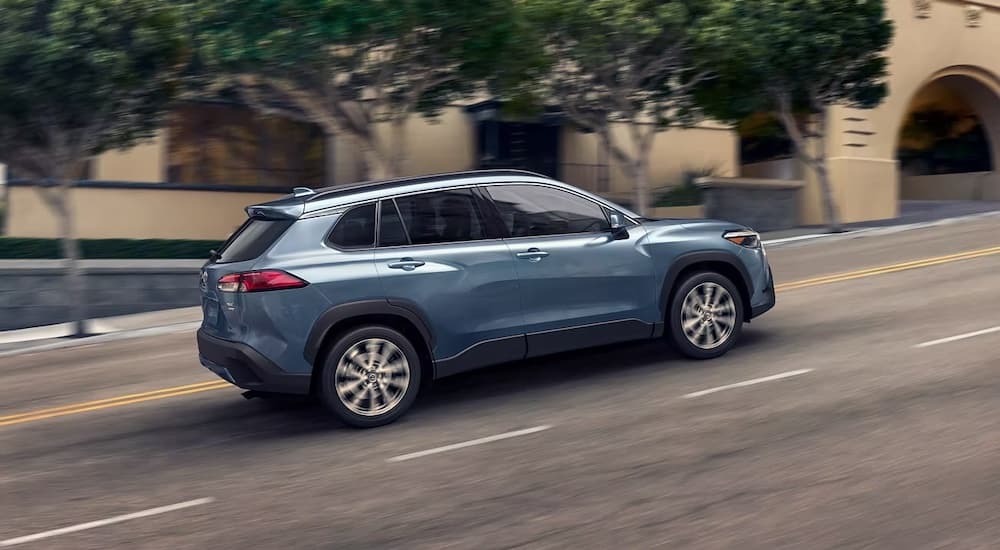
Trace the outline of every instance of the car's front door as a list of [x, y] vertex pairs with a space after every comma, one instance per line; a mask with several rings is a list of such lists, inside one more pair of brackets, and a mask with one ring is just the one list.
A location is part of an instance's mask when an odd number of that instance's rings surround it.
[[462, 188], [401, 196], [381, 201], [378, 245], [375, 251], [376, 267], [388, 300], [414, 309], [426, 319], [433, 337], [432, 352], [440, 376], [499, 362], [523, 359], [526, 347], [513, 256], [495, 228], [487, 223], [483, 211], [488, 205], [476, 189]]
[[653, 263], [640, 244], [646, 230], [636, 224], [618, 238], [611, 234], [607, 208], [586, 197], [557, 187], [539, 184], [499, 184], [486, 187], [495, 209], [507, 231], [506, 242], [515, 258], [526, 331], [529, 357], [589, 346], [650, 337], [660, 321]]

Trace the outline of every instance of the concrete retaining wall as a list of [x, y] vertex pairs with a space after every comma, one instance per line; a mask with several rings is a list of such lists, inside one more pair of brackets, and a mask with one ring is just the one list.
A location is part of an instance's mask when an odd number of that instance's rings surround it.
[[901, 178], [900, 192], [902, 200], [1000, 200], [1000, 172], [974, 172], [964, 173], [912, 176], [905, 176]]
[[[198, 305], [200, 301], [198, 278], [202, 260], [86, 260], [82, 262], [85, 272], [85, 292], [83, 298], [87, 306], [86, 317], [91, 318], [114, 316]], [[64, 290], [62, 264], [61, 260], [0, 260], [0, 331], [62, 323], [71, 321], [68, 308], [70, 297]]]
[[706, 217], [728, 221], [745, 225], [759, 231], [769, 231], [793, 228], [799, 225], [800, 194], [803, 183], [799, 181], [743, 178], [712, 178], [699, 178], [697, 183], [703, 190], [705, 213]]

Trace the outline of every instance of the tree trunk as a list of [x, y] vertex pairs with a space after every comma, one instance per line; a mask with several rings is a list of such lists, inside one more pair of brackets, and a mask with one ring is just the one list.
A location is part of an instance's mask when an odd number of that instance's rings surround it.
[[356, 141], [358, 145], [362, 166], [361, 180], [365, 181], [387, 179], [395, 176], [394, 169], [390, 164], [384, 153], [373, 140], [365, 136], [358, 136]]
[[823, 198], [825, 219], [826, 217], [829, 232], [834, 233], [839, 233], [843, 231], [837, 205], [833, 195], [833, 191], [826, 164], [825, 154], [822, 154], [815, 159], [812, 166], [816, 173], [822, 194]]
[[324, 131], [324, 185], [329, 187], [336, 185], [336, 170], [337, 166], [336, 161], [336, 133], [329, 131]]
[[635, 193], [636, 211], [640, 216], [647, 216], [649, 207], [648, 186], [648, 179], [646, 161], [641, 155], [637, 155], [636, 159], [631, 164], [631, 169]]
[[395, 117], [392, 121], [392, 126], [390, 139], [391, 147], [390, 157], [387, 163], [392, 176], [399, 176], [403, 174], [403, 168], [406, 162], [407, 147], [406, 134], [406, 124], [409, 115], [406, 113]]
[[834, 197], [827, 166], [825, 141], [826, 137], [828, 110], [818, 112], [817, 119], [817, 152], [814, 157], [813, 166], [817, 176], [823, 197], [825, 215], [830, 233], [838, 233], [843, 231], [840, 219], [839, 210]]
[[79, 244], [75, 234], [74, 214], [69, 193], [73, 184], [68, 180], [61, 180], [53, 186], [47, 186], [39, 190], [44, 194], [46, 202], [55, 213], [57, 218], [61, 250], [64, 263], [64, 292], [66, 307], [73, 326], [73, 336], [81, 337], [87, 335], [85, 322], [87, 310], [82, 269], [80, 265], [80, 255]]
[[824, 211], [829, 232], [838, 233], [843, 231], [827, 168], [826, 161], [825, 139], [827, 130], [827, 108], [822, 108], [815, 114], [817, 123], [817, 152], [815, 156], [810, 154], [806, 137], [793, 113], [788, 95], [779, 93], [774, 96], [778, 107], [777, 113], [788, 135], [792, 140], [798, 158], [816, 173], [822, 196]]

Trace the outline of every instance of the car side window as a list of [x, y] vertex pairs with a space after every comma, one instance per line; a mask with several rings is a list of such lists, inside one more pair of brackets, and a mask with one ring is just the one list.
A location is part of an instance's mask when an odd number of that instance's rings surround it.
[[383, 247], [408, 245], [410, 242], [401, 218], [399, 214], [395, 202], [391, 199], [381, 201], [380, 211], [379, 241], [378, 246]]
[[344, 249], [353, 249], [370, 248], [374, 246], [375, 238], [375, 204], [371, 203], [353, 208], [344, 213], [337, 222], [330, 235], [328, 240], [334, 247]]
[[610, 231], [610, 225], [605, 210], [601, 205], [572, 193], [550, 187], [533, 185], [495, 185], [487, 188], [511, 237], [539, 236]]
[[487, 238], [486, 224], [475, 197], [470, 189], [457, 189], [397, 197], [395, 201], [405, 229], [412, 244], [430, 244], [469, 241]]

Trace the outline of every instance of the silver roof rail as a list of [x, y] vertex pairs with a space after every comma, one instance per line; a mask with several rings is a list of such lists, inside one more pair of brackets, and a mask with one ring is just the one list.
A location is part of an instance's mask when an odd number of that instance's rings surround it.
[[309, 196], [317, 194], [313, 189], [306, 187], [295, 187], [292, 192], [293, 196], [298, 197]]

